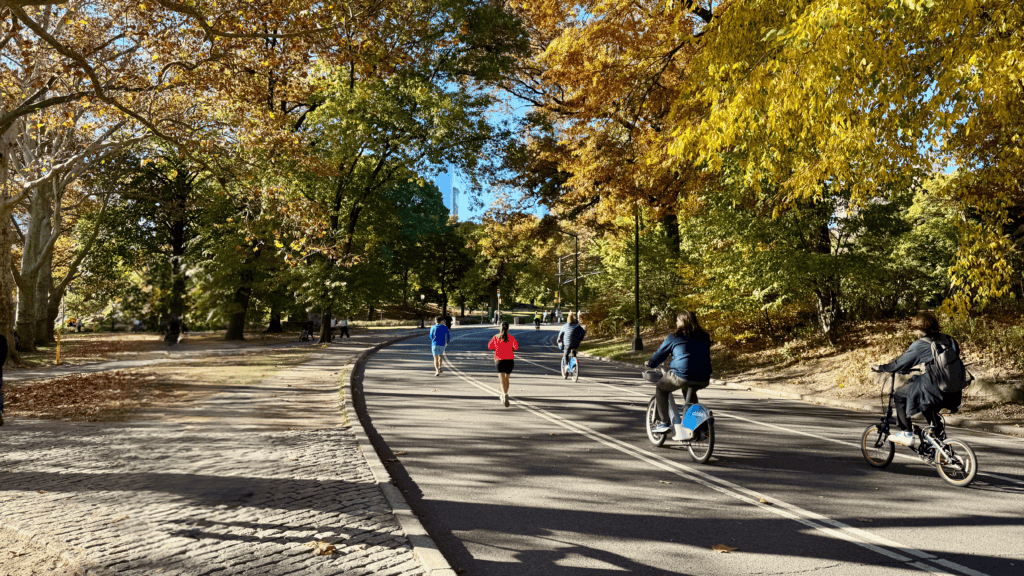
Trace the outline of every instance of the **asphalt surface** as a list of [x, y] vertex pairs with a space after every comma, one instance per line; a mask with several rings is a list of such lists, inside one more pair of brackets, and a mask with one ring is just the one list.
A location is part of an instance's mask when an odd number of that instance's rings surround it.
[[[651, 446], [643, 428], [643, 412], [653, 389], [636, 371], [582, 358], [579, 383], [563, 380], [558, 373], [559, 353], [549, 344], [557, 328], [511, 330], [521, 344], [511, 381], [511, 408], [499, 404], [493, 356], [485, 347], [494, 328], [457, 328], [447, 351], [446, 372], [435, 378], [426, 335], [381, 350], [367, 363], [363, 388], [372, 427], [368, 432], [386, 441], [385, 461], [415, 511], [454, 568], [468, 575], [741, 574], [861, 574], [869, 566], [889, 575], [930, 573], [975, 576], [1024, 575], [1024, 439], [951, 428], [948, 436], [968, 441], [977, 452], [981, 473], [969, 489], [951, 487], [907, 449], [900, 448], [892, 465], [882, 472], [866, 465], [859, 450], [860, 433], [877, 417], [713, 386], [701, 392], [701, 402], [716, 412], [715, 454], [708, 464], [695, 464], [681, 445]], [[738, 549], [727, 554], [712, 550], [719, 543]]]

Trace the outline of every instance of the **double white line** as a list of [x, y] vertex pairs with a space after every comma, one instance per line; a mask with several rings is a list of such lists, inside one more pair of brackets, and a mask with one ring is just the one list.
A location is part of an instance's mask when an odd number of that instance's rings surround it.
[[[654, 467], [701, 485], [747, 504], [753, 505], [768, 513], [795, 521], [831, 538], [843, 540], [872, 551], [909, 566], [935, 575], [948, 575], [952, 574], [934, 565], [968, 576], [989, 576], [983, 573], [941, 558], [929, 553], [909, 547], [825, 516], [776, 499], [656, 454], [645, 451], [581, 424], [554, 414], [522, 399], [513, 399], [513, 405], [565, 429], [575, 432]], [[491, 395], [498, 393], [495, 386], [485, 384], [456, 367], [452, 361], [447, 364], [455, 375], [469, 384]], [[517, 361], [528, 363], [553, 372], [559, 372], [547, 366], [518, 357]]]

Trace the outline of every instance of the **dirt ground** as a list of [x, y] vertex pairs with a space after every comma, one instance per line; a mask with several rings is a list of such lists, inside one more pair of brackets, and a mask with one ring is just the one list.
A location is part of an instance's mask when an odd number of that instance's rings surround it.
[[80, 568], [66, 561], [52, 548], [34, 539], [29, 539], [13, 531], [0, 527], [0, 576], [78, 576], [84, 573]]
[[248, 381], [258, 381], [277, 370], [304, 362], [312, 352], [307, 348], [271, 351], [259, 351], [229, 356], [197, 359], [133, 369], [69, 375], [23, 382], [8, 382], [4, 384], [6, 403], [5, 418], [12, 419], [22, 417], [72, 421], [104, 422], [129, 420], [143, 409], [158, 408], [161, 404], [186, 401], [214, 393], [227, 384], [243, 385]]
[[[125, 332], [101, 333], [69, 333], [61, 336], [59, 349], [61, 364], [72, 366], [104, 361], [133, 359], [144, 359], [169, 350], [161, 334], [152, 333], [129, 333]], [[192, 350], [204, 350], [218, 348], [240, 347], [297, 340], [300, 333], [292, 331], [279, 333], [246, 332], [244, 342], [224, 342], [224, 332], [191, 332], [183, 337], [179, 346]], [[56, 365], [58, 346], [56, 342], [38, 348], [36, 352], [21, 352], [21, 360], [23, 367], [36, 368]], [[5, 371], [19, 367], [8, 364]]]

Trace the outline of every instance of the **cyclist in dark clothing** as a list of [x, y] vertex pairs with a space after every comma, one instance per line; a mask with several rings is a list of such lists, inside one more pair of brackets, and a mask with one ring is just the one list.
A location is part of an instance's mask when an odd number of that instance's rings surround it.
[[567, 323], [561, 329], [556, 339], [559, 347], [563, 352], [563, 360], [562, 365], [567, 367], [571, 356], [576, 356], [576, 350], [582, 342], [586, 334], [586, 330], [578, 322], [576, 313], [570, 313]]
[[670, 430], [668, 411], [668, 398], [673, 391], [683, 389], [686, 405], [698, 403], [696, 391], [709, 386], [712, 367], [710, 356], [711, 339], [707, 331], [700, 326], [696, 313], [684, 310], [677, 317], [675, 331], [667, 337], [645, 365], [651, 368], [657, 367], [671, 354], [672, 360], [668, 370], [657, 384], [656, 399], [657, 412], [659, 421], [654, 423], [652, 431], [656, 433], [662, 433]]
[[[900, 433], [889, 436], [890, 440], [898, 444], [910, 446], [914, 440], [913, 427], [910, 415], [921, 413], [930, 424], [938, 427], [941, 421], [934, 415], [944, 407], [956, 412], [962, 400], [962, 391], [944, 393], [939, 388], [937, 382], [933, 382], [929, 373], [926, 369], [923, 373], [914, 375], [900, 388], [895, 391], [894, 401]], [[926, 364], [933, 360], [931, 340], [948, 337], [955, 347], [957, 341], [941, 333], [939, 322], [935, 315], [929, 312], [920, 312], [911, 320], [910, 325], [919, 337], [900, 357], [887, 364], [874, 367], [876, 371], [891, 373], [909, 373], [914, 367]], [[936, 433], [942, 433], [937, 428]]]

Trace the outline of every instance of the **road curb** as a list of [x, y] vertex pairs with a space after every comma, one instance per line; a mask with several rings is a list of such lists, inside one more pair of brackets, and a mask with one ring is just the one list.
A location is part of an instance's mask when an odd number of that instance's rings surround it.
[[[392, 484], [392, 479], [367, 434], [353, 403], [353, 391], [356, 384], [361, 383], [366, 362], [375, 353], [383, 348], [405, 340], [425, 335], [425, 332], [416, 332], [394, 338], [375, 345], [358, 356], [348, 376], [344, 398], [346, 414], [360, 449], [375, 478], [376, 483], [388, 501], [403, 530], [406, 534], [416, 556], [422, 564], [428, 576], [457, 576], [452, 568], [414, 513], [399, 489]], [[368, 446], [370, 451], [375, 457], [370, 456], [364, 446]]]
[[[781, 398], [790, 399], [812, 404], [842, 408], [855, 411], [876, 414], [881, 412], [880, 406], [874, 404], [839, 400], [821, 396], [780, 391], [748, 385], [732, 383], [718, 379], [712, 379], [711, 384], [730, 389], [750, 391]], [[973, 420], [954, 415], [947, 414], [943, 416], [947, 426], [978, 430], [1019, 437], [1024, 437], [1024, 427]], [[641, 365], [591, 355], [580, 351], [578, 355], [621, 367], [642, 369]]]

